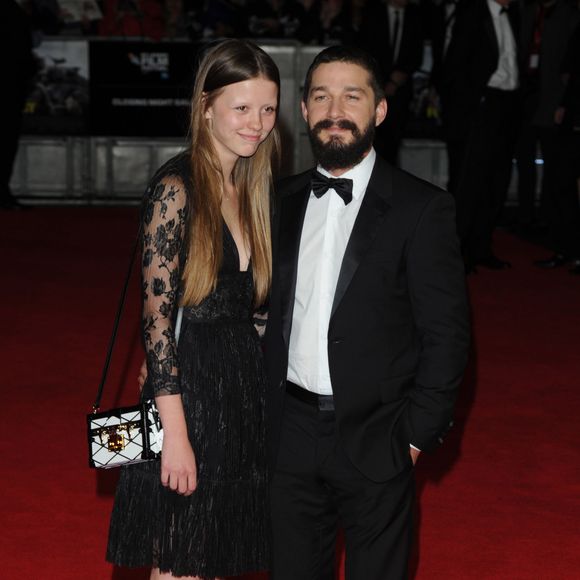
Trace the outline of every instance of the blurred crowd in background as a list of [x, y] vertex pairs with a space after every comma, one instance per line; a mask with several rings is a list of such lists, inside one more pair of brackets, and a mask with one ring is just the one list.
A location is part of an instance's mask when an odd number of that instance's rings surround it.
[[[35, 73], [30, 51], [45, 36], [77, 37], [84, 36], [123, 39], [187, 39], [197, 43], [221, 37], [247, 37], [262, 42], [295, 41], [308, 45], [357, 44], [373, 54], [382, 68], [389, 111], [386, 121], [379, 129], [374, 147], [387, 159], [397, 165], [402, 137], [412, 135], [412, 108], [421, 110], [423, 128], [431, 122], [434, 136], [446, 142], [449, 181], [446, 188], [456, 197], [458, 229], [468, 273], [480, 266], [502, 271], [511, 265], [494, 254], [491, 240], [516, 166], [518, 203], [513, 228], [524, 235], [549, 228], [552, 255], [535, 263], [538, 267], [551, 268], [572, 264], [571, 273], [580, 274], [580, 211], [578, 203], [580, 152], [580, 1], [576, 0], [89, 0], [2, 0], [3, 38], [4, 70], [9, 72], [13, 86], [24, 86]], [[3, 161], [1, 206], [17, 205], [6, 184], [12, 165], [9, 156]], [[17, 113], [6, 113], [11, 132], [17, 136], [20, 125]], [[13, 111], [21, 107], [24, 90], [13, 89]], [[418, 99], [417, 73], [422, 72], [423, 86]]]

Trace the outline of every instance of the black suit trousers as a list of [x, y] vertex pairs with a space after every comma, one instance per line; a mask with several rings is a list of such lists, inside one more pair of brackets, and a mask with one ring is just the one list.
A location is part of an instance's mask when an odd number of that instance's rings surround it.
[[518, 177], [518, 220], [520, 224], [529, 224], [536, 220], [535, 208], [536, 180], [537, 175], [536, 160], [537, 149], [539, 144], [543, 161], [540, 200], [540, 208], [543, 219], [546, 219], [546, 201], [555, 189], [559, 180], [558, 171], [560, 153], [560, 136], [556, 126], [547, 126], [541, 127], [533, 125], [533, 119], [539, 103], [539, 91], [533, 87], [524, 90], [521, 108], [522, 118], [515, 152], [516, 156]]
[[473, 263], [489, 258], [492, 254], [492, 234], [504, 203], [511, 177], [513, 156], [517, 126], [518, 92], [487, 89], [479, 106], [467, 137], [460, 175], [455, 194], [456, 199], [458, 232], [466, 262]]
[[411, 459], [405, 469], [390, 481], [377, 483], [365, 478], [350, 462], [342, 449], [337, 433], [334, 411], [322, 411], [287, 394], [285, 405], [278, 458], [271, 485], [271, 502], [273, 541], [273, 559], [272, 580], [335, 580], [336, 536], [338, 524], [344, 529], [346, 557], [346, 580], [397, 580], [407, 578], [408, 559], [412, 542], [412, 530], [414, 499], [414, 474]]
[[543, 196], [545, 214], [550, 230], [551, 242], [555, 250], [570, 258], [580, 259], [580, 209], [578, 197], [578, 183], [580, 160], [580, 133], [563, 128], [555, 131], [556, 137], [556, 153], [552, 172], [554, 177], [550, 180], [551, 187], [546, 189]]

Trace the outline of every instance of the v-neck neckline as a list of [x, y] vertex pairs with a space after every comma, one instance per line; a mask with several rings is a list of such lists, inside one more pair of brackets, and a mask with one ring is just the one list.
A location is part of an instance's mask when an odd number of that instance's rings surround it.
[[251, 266], [251, 256], [249, 257], [248, 262], [248, 267], [244, 270], [241, 269], [241, 261], [239, 249], [235, 239], [226, 221], [222, 215], [222, 220], [224, 229], [226, 230], [227, 234], [232, 242], [235, 249], [237, 260], [238, 267], [237, 269], [239, 273], [249, 273]]

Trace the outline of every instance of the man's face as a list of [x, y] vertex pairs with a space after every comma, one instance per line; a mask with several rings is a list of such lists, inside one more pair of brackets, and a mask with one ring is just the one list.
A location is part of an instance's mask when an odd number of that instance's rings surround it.
[[309, 135], [315, 156], [320, 164], [327, 170], [346, 170], [361, 161], [371, 148], [375, 126], [381, 123], [386, 115], [387, 105], [384, 99], [375, 105], [375, 96], [369, 81], [369, 73], [363, 68], [355, 63], [333, 62], [319, 65], [313, 73], [310, 90], [306, 102], [302, 102], [302, 114], [308, 125]]

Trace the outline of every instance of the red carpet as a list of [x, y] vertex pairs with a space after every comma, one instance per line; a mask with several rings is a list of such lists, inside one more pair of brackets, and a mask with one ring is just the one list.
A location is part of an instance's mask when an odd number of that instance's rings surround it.
[[[505, 234], [497, 234], [498, 253], [515, 265], [509, 272], [482, 272], [469, 278], [474, 322], [474, 352], [457, 411], [457, 425], [439, 452], [421, 458], [418, 470], [420, 498], [418, 549], [414, 564], [416, 580], [507, 579], [580, 579], [580, 383], [579, 329], [580, 325], [580, 280], [563, 271], [539, 271], [530, 265], [532, 259], [545, 255], [544, 250]], [[1, 358], [0, 446], [2, 462], [0, 490], [0, 579], [144, 579], [144, 573], [115, 570], [103, 561], [115, 472], [96, 473], [86, 467], [85, 416], [92, 404], [131, 244], [136, 232], [137, 210], [112, 208], [53, 208], [0, 214], [1, 282], [0, 286]], [[116, 404], [114, 393], [121, 390], [120, 401], [130, 403], [137, 399], [135, 380], [141, 357], [138, 334], [138, 288], [135, 283], [115, 356], [105, 407]]]

